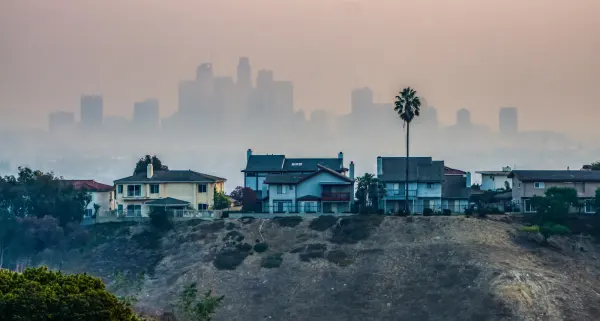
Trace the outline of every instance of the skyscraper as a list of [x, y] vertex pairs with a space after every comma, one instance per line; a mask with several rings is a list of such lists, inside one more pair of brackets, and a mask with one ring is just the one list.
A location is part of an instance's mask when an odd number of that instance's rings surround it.
[[248, 57], [240, 57], [237, 68], [237, 81], [236, 85], [241, 89], [245, 91], [249, 91], [252, 87], [251, 70], [250, 62]]
[[501, 135], [513, 135], [518, 133], [518, 112], [517, 108], [513, 107], [502, 107], [499, 112], [499, 130]]
[[199, 82], [195, 80], [188, 80], [179, 82], [178, 91], [178, 109], [180, 114], [184, 117], [188, 117], [196, 114], [199, 112], [201, 101], [201, 90]]
[[59, 111], [49, 114], [49, 128], [50, 132], [56, 132], [60, 131], [67, 130], [73, 127], [75, 122], [75, 118], [74, 113], [70, 112]]
[[367, 87], [358, 89], [352, 90], [351, 95], [351, 110], [352, 114], [356, 114], [363, 115], [367, 114], [373, 107], [373, 93], [371, 89]]
[[98, 127], [102, 124], [103, 120], [103, 97], [100, 95], [85, 95], [81, 97], [80, 103], [81, 119], [81, 124], [85, 127]]
[[293, 88], [293, 83], [290, 81], [276, 81], [273, 83], [274, 99], [274, 106], [276, 110], [275, 112], [282, 115], [287, 116], [291, 116], [293, 113], [293, 105], [294, 101]]
[[158, 100], [154, 99], [150, 99], [134, 103], [133, 123], [137, 128], [153, 129], [157, 128], [159, 124], [159, 104]]
[[458, 127], [467, 128], [471, 126], [472, 125], [471, 120], [470, 111], [466, 109], [462, 109], [458, 110], [456, 115], [457, 119], [456, 120], [456, 124]]

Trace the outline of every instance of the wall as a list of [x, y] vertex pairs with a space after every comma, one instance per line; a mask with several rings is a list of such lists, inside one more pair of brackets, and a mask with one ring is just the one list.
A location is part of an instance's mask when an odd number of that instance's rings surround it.
[[347, 182], [338, 177], [326, 172], [322, 172], [302, 182], [298, 186], [297, 197], [300, 197], [310, 195], [317, 196], [321, 196], [322, 193], [321, 182], [331, 182], [343, 184], [347, 184]]
[[482, 190], [487, 191], [489, 190], [496, 191], [496, 190], [505, 188], [505, 182], [507, 181], [509, 182], [509, 186], [512, 186], [512, 180], [507, 177], [508, 173], [505, 175], [482, 175], [481, 191]]
[[[279, 184], [268, 184], [269, 192], [269, 212], [273, 213], [274, 207], [274, 202], [279, 200], [284, 201], [292, 201], [292, 207], [296, 207], [297, 186], [293, 185], [285, 184], [286, 188], [286, 194], [278, 194], [277, 192]], [[292, 191], [290, 187], [294, 189]]]
[[539, 196], [543, 196], [546, 190], [552, 187], [566, 187], [575, 189], [578, 193], [578, 197], [585, 198], [591, 198], [595, 197], [595, 192], [600, 186], [600, 182], [544, 182], [544, 189], [534, 188], [535, 182], [523, 182], [522, 181], [518, 196], [527, 198], [532, 197], [535, 195]]
[[90, 192], [91, 198], [91, 202], [88, 204], [87, 209], [91, 209], [93, 215], [94, 208], [94, 204], [96, 204], [100, 205], [100, 211], [113, 210], [115, 205], [114, 204], [114, 200], [112, 200], [112, 195], [110, 195], [114, 192], [110, 191], [112, 192]]
[[[116, 201], [117, 204], [123, 204], [124, 208], [126, 208], [127, 204], [137, 204], [146, 202], [148, 200], [170, 197], [189, 202], [191, 207], [198, 210], [198, 204], [200, 203], [207, 204], [210, 208], [214, 203], [214, 195], [215, 183], [207, 183], [207, 188], [206, 193], [198, 193], [198, 183], [159, 183], [159, 194], [150, 194], [150, 184], [142, 184], [141, 197], [134, 199], [124, 199], [127, 194], [127, 185], [123, 183], [123, 194], [117, 194]], [[224, 190], [224, 183], [222, 182], [217, 185], [217, 190]], [[149, 211], [143, 205], [142, 212], [146, 213]], [[141, 185], [139, 184], [130, 184], [133, 185]]]
[[417, 190], [417, 197], [420, 198], [441, 198], [442, 192], [442, 184], [440, 183], [431, 183], [433, 187], [429, 188], [427, 183], [418, 183]]

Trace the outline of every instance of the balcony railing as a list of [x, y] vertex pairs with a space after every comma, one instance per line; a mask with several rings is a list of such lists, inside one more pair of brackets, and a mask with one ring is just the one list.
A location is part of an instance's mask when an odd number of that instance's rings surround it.
[[323, 192], [322, 195], [322, 200], [325, 201], [349, 201], [350, 199], [350, 193], [348, 192]]
[[[404, 189], [387, 189], [386, 191], [386, 195], [388, 199], [403, 199], [407, 196]], [[413, 198], [417, 197], [417, 190], [408, 190], [408, 196], [409, 198]]]

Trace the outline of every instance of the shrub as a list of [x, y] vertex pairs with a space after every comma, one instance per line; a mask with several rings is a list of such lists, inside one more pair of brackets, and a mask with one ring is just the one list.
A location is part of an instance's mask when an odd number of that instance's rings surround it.
[[177, 303], [179, 310], [183, 317], [189, 320], [208, 321], [212, 320], [212, 316], [216, 310], [222, 303], [224, 296], [217, 297], [213, 296], [211, 290], [205, 293], [204, 297], [202, 299], [198, 299], [197, 283], [192, 283], [185, 288], [180, 297]]
[[234, 223], [230, 222], [229, 222], [225, 224], [225, 229], [228, 230], [232, 230], [236, 228], [237, 227]]
[[139, 320], [128, 304], [121, 301], [113, 295], [106, 291], [105, 287], [101, 280], [84, 274], [69, 275], [52, 271], [45, 267], [27, 269], [22, 273], [18, 273], [0, 269], [0, 319], [6, 321], [15, 321], [19, 320], [38, 321], [52, 320], [101, 320], [130, 321]]
[[261, 259], [261, 267], [266, 268], [278, 268], [281, 266], [283, 259], [283, 253], [275, 253], [277, 254], [272, 254]]
[[303, 261], [307, 262], [313, 259], [318, 258], [323, 258], [326, 250], [327, 250], [327, 245], [325, 244], [316, 243], [314, 244], [309, 244], [304, 247], [300, 249], [300, 252], [299, 257], [301, 261]]
[[357, 216], [353, 216], [342, 218], [339, 223], [333, 228], [332, 233], [331, 242], [339, 244], [353, 244], [368, 238], [373, 230], [378, 227], [384, 219], [384, 216], [374, 215], [359, 215]]
[[225, 249], [217, 253], [213, 261], [213, 265], [219, 270], [236, 270], [237, 266], [241, 265], [247, 256], [249, 252], [245, 251], [241, 251], [238, 249]]
[[432, 216], [434, 213], [433, 209], [429, 208], [425, 208], [423, 212], [423, 216]]
[[548, 239], [553, 236], [557, 235], [566, 235], [570, 234], [570, 230], [565, 226], [564, 225], [549, 223], [545, 223], [547, 224], [542, 225], [539, 230], [540, 234], [544, 237], [544, 242], [547, 243]]
[[464, 211], [464, 214], [468, 217], [472, 215], [473, 215], [474, 211], [475, 210], [471, 207], [468, 208], [467, 207]]
[[346, 253], [341, 250], [333, 250], [329, 252], [328, 252], [326, 256], [326, 259], [330, 262], [342, 267], [350, 265], [352, 261], [348, 256]]
[[444, 209], [442, 212], [443, 215], [446, 216], [451, 216], [452, 214], [451, 210], [449, 209]]
[[309, 228], [313, 230], [320, 231], [325, 231], [336, 224], [338, 220], [338, 218], [334, 216], [330, 215], [324, 215], [316, 218], [311, 221], [309, 225]]
[[240, 244], [236, 245], [236, 249], [242, 252], [249, 252], [251, 251], [253, 247], [248, 243], [242, 243], [244, 244]]
[[539, 226], [537, 225], [534, 225], [530, 226], [524, 226], [519, 229], [522, 232], [538, 233], [539, 231]]
[[224, 236], [222, 240], [223, 242], [234, 241], [240, 242], [244, 240], [244, 235], [241, 233], [237, 231], [230, 231]]
[[268, 244], [263, 242], [264, 243], [258, 243], [254, 245], [254, 251], [258, 253], [262, 253], [268, 250]]
[[489, 213], [489, 209], [485, 207], [480, 206], [477, 210], [477, 215], [479, 218], [483, 218], [487, 217], [488, 213]]
[[277, 223], [279, 226], [284, 227], [294, 227], [298, 225], [302, 222], [303, 218], [298, 216], [289, 216], [285, 217], [277, 217], [273, 218], [273, 222]]
[[405, 217], [409, 215], [409, 213], [408, 212], [403, 210], [399, 210], [398, 212], [393, 215], [396, 216]]
[[207, 232], [217, 232], [225, 228], [225, 222], [221, 220], [220, 220], [208, 223], [203, 223], [194, 228], [194, 230], [198, 229]]
[[165, 208], [161, 207], [152, 207], [149, 214], [150, 220], [150, 224], [156, 229], [161, 231], [165, 231], [169, 230], [173, 228], [173, 224], [171, 216]]
[[251, 217], [242, 217], [239, 219], [243, 225], [245, 225], [250, 224], [254, 222], [255, 218]]
[[134, 241], [142, 248], [151, 250], [155, 250], [160, 246], [161, 234], [155, 230], [146, 230], [142, 232], [134, 235], [130, 238]]

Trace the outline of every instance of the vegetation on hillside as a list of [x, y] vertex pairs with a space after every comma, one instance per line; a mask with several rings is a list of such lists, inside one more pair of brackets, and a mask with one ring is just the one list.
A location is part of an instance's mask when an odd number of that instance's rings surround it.
[[144, 173], [146, 173], [148, 164], [152, 164], [153, 166], [153, 170], [156, 171], [164, 171], [169, 169], [168, 166], [164, 165], [160, 159], [155, 155], [151, 156], [152, 155], [145, 155], [145, 156], [138, 160], [138, 161], [135, 166], [133, 175]]

